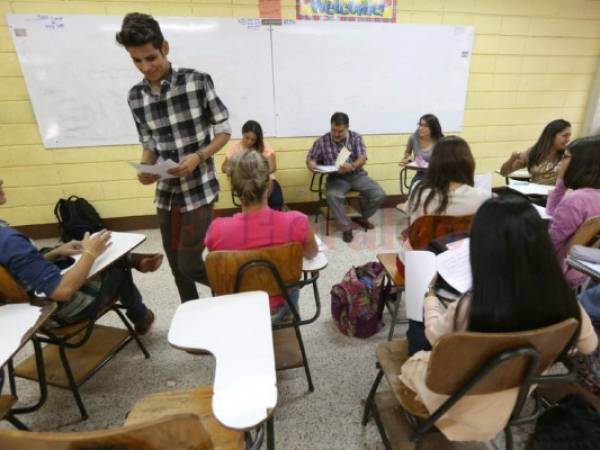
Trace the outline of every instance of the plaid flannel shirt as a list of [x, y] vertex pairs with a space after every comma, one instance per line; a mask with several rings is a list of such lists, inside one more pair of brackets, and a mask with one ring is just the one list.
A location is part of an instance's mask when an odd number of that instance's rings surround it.
[[[327, 133], [316, 140], [308, 154], [308, 159], [316, 161], [320, 165], [335, 165], [336, 160], [339, 152], [343, 146], [338, 147], [332, 140], [331, 133]], [[348, 129], [348, 135], [346, 139], [345, 145], [351, 153], [350, 159], [353, 163], [360, 156], [364, 156], [366, 159], [366, 148], [361, 135]], [[353, 171], [357, 173], [364, 171], [365, 170], [361, 167]]]
[[[231, 133], [228, 110], [217, 95], [210, 75], [190, 69], [178, 69], [172, 65], [170, 74], [162, 81], [160, 93], [152, 93], [149, 82], [145, 79], [129, 90], [128, 101], [138, 132], [140, 141], [144, 148], [155, 152], [159, 161], [170, 159], [176, 162], [211, 143], [211, 127], [214, 134], [223, 133]], [[189, 176], [158, 181], [156, 189], [155, 204], [160, 209], [180, 208], [184, 212], [193, 210], [212, 202], [217, 198], [219, 191], [219, 184], [216, 176], [213, 157], [200, 164]]]

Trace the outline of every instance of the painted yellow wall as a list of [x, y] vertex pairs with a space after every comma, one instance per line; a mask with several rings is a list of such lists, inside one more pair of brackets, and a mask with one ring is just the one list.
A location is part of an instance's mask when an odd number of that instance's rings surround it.
[[[595, 72], [599, 66], [600, 46], [600, 0], [398, 0], [398, 23], [430, 23], [474, 25], [476, 33], [468, 90], [463, 135], [472, 146], [480, 172], [494, 170], [511, 151], [524, 149], [535, 141], [545, 123], [562, 116], [573, 123], [575, 135], [579, 132]], [[4, 178], [10, 202], [1, 211], [1, 217], [14, 225], [53, 223], [52, 207], [57, 198], [73, 194], [82, 195], [93, 201], [103, 217], [153, 214], [153, 189], [137, 184], [131, 169], [122, 161], [139, 159], [139, 146], [103, 147], [45, 151], [42, 145], [22, 74], [3, 13], [41, 13], [121, 15], [135, 10], [157, 15], [235, 17], [258, 17], [258, 0], [147, 0], [124, 2], [103, 0], [93, 1], [54, 1], [0, 0], [0, 177]], [[309, 176], [304, 167], [304, 157], [314, 138], [287, 138], [270, 140], [278, 154], [279, 175], [287, 203], [315, 199], [308, 191]], [[398, 194], [398, 162], [408, 135], [366, 136], [369, 153], [368, 171], [381, 183], [388, 194]], [[229, 185], [221, 175], [223, 191], [219, 207], [231, 207]], [[295, 18], [294, 1], [282, 0], [284, 18]], [[415, 111], [415, 123], [419, 115], [428, 111]]]

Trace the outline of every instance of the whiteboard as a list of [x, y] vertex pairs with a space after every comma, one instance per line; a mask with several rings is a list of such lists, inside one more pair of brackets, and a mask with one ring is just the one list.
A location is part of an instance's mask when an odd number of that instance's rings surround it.
[[330, 115], [337, 110], [350, 114], [350, 127], [361, 133], [384, 134], [414, 132], [419, 117], [426, 113], [432, 113], [439, 117], [444, 131], [460, 131], [462, 127], [474, 30], [470, 27], [438, 25], [406, 25], [300, 21], [273, 28], [273, 52], [277, 135], [282, 136], [311, 136], [328, 132]]
[[[130, 88], [142, 79], [126, 51], [115, 42], [115, 34], [121, 27], [122, 16], [30, 15], [7, 14], [8, 21], [44, 144], [46, 148], [131, 144], [138, 142], [136, 130], [127, 102], [127, 94]], [[169, 60], [178, 67], [187, 67], [208, 73], [212, 76], [217, 93], [229, 109], [234, 136], [239, 136], [242, 124], [251, 117], [261, 123], [267, 136], [275, 133], [270, 42], [270, 30], [251, 20], [157, 17], [166, 39], [170, 42]]]
[[[260, 19], [234, 19], [157, 17], [170, 45], [169, 60], [179, 67], [189, 67], [211, 74], [218, 94], [229, 109], [234, 137], [239, 137], [242, 123], [250, 119], [260, 121], [267, 136], [316, 136], [328, 131], [331, 113], [343, 110], [350, 115], [351, 127], [362, 134], [392, 134], [414, 132], [419, 116], [431, 112], [440, 118], [444, 131], [460, 131], [462, 126], [473, 38], [473, 27], [442, 25], [412, 25], [334, 22], [286, 21], [280, 26], [262, 25]], [[7, 14], [7, 18], [44, 144], [48, 148], [133, 144], [138, 142], [135, 126], [126, 101], [128, 90], [142, 78], [125, 50], [115, 42], [115, 34], [120, 28], [122, 16], [32, 15]]]

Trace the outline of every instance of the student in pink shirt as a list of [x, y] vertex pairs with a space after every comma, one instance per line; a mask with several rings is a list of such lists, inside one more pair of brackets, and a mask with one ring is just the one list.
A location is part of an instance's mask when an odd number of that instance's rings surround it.
[[[305, 257], [312, 258], [317, 254], [318, 249], [313, 230], [306, 215], [296, 211], [277, 211], [269, 207], [267, 200], [271, 184], [269, 164], [266, 158], [258, 152], [251, 151], [238, 153], [229, 162], [232, 188], [242, 201], [242, 212], [229, 217], [216, 218], [212, 221], [205, 238], [205, 244], [209, 251], [220, 250], [243, 250], [293, 242], [302, 243]], [[289, 319], [290, 311], [282, 296], [270, 297], [271, 316], [274, 322]], [[290, 293], [292, 302], [296, 304], [300, 293], [296, 289]]]
[[[568, 246], [571, 239], [578, 229], [589, 217], [600, 216], [600, 135], [576, 140], [568, 148], [558, 170], [556, 186], [549, 196], [547, 203], [547, 211], [552, 217], [549, 233], [557, 252], [562, 267], [570, 284], [575, 287], [581, 285], [587, 277], [576, 270], [568, 268], [566, 260]], [[572, 192], [567, 193], [567, 189], [571, 188]]]
[[271, 209], [281, 210], [284, 204], [282, 189], [275, 177], [276, 165], [276, 159], [275, 152], [271, 146], [264, 140], [262, 128], [260, 124], [253, 120], [249, 120], [242, 126], [242, 139], [237, 143], [227, 149], [224, 161], [222, 165], [222, 172], [230, 176], [231, 166], [231, 159], [236, 155], [244, 151], [255, 150], [262, 154], [268, 161], [272, 185], [268, 199], [268, 204]]

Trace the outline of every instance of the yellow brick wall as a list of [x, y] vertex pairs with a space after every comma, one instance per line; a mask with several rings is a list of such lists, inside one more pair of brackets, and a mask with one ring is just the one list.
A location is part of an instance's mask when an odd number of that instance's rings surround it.
[[[562, 116], [573, 123], [575, 135], [579, 133], [594, 75], [600, 60], [600, 0], [398, 0], [397, 23], [430, 23], [474, 25], [476, 32], [466, 107], [463, 136], [471, 143], [477, 162], [478, 172], [490, 171], [496, 168], [510, 152], [526, 148], [534, 142], [546, 122]], [[153, 214], [153, 189], [139, 185], [124, 161], [139, 158], [139, 146], [46, 150], [42, 146], [24, 81], [3, 13], [43, 13], [119, 15], [132, 11], [144, 11], [155, 15], [235, 17], [258, 17], [258, 0], [234, 0], [80, 1], [76, 0], [54, 1], [0, 0], [0, 177], [4, 178], [10, 203], [0, 210], [0, 216], [14, 225], [53, 223], [52, 206], [58, 197], [74, 194], [82, 195], [92, 200], [104, 217]], [[314, 199], [308, 191], [309, 176], [304, 168], [304, 157], [314, 138], [287, 138], [270, 140], [278, 153], [279, 176], [287, 203]], [[388, 194], [398, 194], [398, 162], [408, 135], [366, 136], [369, 153], [368, 171], [381, 183]], [[219, 207], [231, 207], [229, 185], [221, 175], [223, 191]], [[295, 9], [293, 0], [281, 0], [284, 18], [295, 18]], [[415, 120], [427, 111], [415, 111]], [[223, 157], [216, 157], [219, 167]]]

